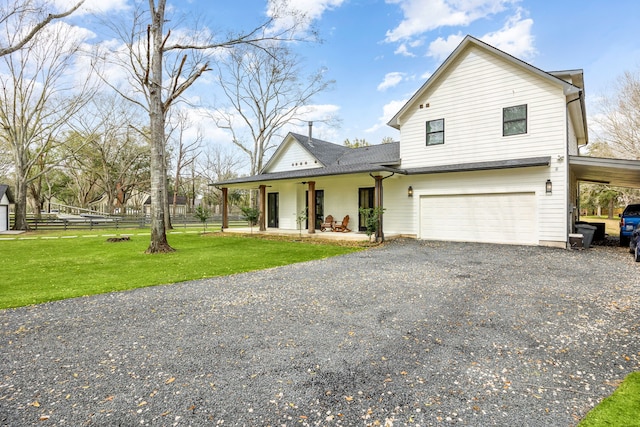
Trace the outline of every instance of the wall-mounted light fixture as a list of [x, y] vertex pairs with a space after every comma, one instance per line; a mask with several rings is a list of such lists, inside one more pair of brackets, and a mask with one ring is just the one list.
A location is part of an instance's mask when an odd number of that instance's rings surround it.
[[546, 194], [551, 194], [552, 192], [552, 183], [550, 179], [547, 179], [545, 186]]
[[407, 196], [409, 197], [413, 197], [413, 190], [412, 186], [409, 186], [407, 192]]

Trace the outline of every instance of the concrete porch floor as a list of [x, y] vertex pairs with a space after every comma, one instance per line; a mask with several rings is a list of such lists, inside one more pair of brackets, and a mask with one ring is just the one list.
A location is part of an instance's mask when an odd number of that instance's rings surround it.
[[[310, 233], [305, 229], [300, 232], [299, 230], [281, 229], [269, 228], [265, 231], [259, 231], [257, 227], [254, 227], [252, 231], [250, 227], [235, 227], [224, 229], [223, 233], [254, 234], [261, 234], [279, 236], [299, 237], [303, 239], [316, 239], [352, 241], [367, 241], [368, 239], [366, 233], [353, 231], [349, 232], [337, 232], [316, 230], [315, 233]], [[390, 239], [400, 237], [399, 235], [394, 235], [385, 233], [385, 239]], [[373, 241], [373, 236], [371, 238]]]

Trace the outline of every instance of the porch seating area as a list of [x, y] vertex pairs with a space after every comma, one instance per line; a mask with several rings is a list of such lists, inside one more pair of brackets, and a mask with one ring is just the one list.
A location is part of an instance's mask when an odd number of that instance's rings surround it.
[[335, 232], [343, 232], [343, 233], [352, 231], [348, 227], [349, 222], [350, 218], [349, 215], [346, 215], [341, 222], [334, 221], [334, 217], [332, 215], [328, 215], [325, 220], [321, 225], [320, 230], [323, 232], [329, 230]]

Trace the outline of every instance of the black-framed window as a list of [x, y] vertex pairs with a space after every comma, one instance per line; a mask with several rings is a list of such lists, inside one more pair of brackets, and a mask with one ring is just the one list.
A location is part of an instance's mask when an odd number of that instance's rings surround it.
[[433, 145], [444, 144], [444, 119], [437, 119], [437, 120], [426, 121], [426, 145]]
[[527, 105], [521, 105], [503, 108], [503, 136], [507, 136], [527, 133]]

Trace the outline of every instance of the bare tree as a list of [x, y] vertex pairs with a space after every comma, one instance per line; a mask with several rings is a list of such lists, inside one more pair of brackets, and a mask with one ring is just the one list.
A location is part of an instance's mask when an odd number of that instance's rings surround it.
[[[277, 146], [276, 138], [283, 127], [295, 121], [300, 121], [303, 114], [308, 112], [312, 97], [330, 87], [334, 82], [325, 80], [324, 70], [320, 70], [305, 78], [302, 73], [300, 58], [285, 45], [273, 43], [265, 47], [239, 46], [230, 51], [227, 58], [217, 62], [219, 84], [224, 92], [228, 105], [217, 107], [213, 117], [218, 127], [229, 130], [232, 135], [232, 142], [250, 158], [250, 174], [257, 174], [262, 168], [266, 153]], [[246, 128], [248, 135], [244, 137]], [[333, 118], [323, 118], [327, 121]]]
[[169, 141], [171, 149], [169, 150], [175, 162], [174, 171], [174, 188], [172, 204], [172, 216], [176, 215], [178, 193], [182, 183], [182, 175], [184, 170], [192, 166], [199, 151], [204, 136], [199, 128], [196, 134], [193, 138], [188, 140], [186, 133], [192, 127], [192, 123], [189, 119], [187, 111], [178, 111], [176, 119], [175, 128], [170, 132]]
[[15, 30], [20, 29], [22, 35], [7, 40], [7, 45], [3, 47], [0, 42], [0, 56], [9, 55], [21, 49], [28, 43], [46, 26], [55, 20], [61, 19], [67, 17], [76, 11], [84, 2], [84, 0], [79, 1], [75, 6], [68, 10], [57, 14], [48, 12], [51, 5], [48, 1], [40, 2], [33, 0], [24, 0], [20, 1], [12, 0], [3, 0], [0, 4], [0, 25], [13, 28]]
[[598, 140], [607, 144], [614, 157], [632, 159], [640, 159], [640, 68], [634, 72], [625, 72], [617, 81], [614, 95], [604, 96], [601, 105], [601, 114], [597, 116], [596, 122], [599, 126], [594, 130]]
[[[127, 99], [143, 108], [149, 116], [151, 163], [151, 241], [146, 253], [170, 252], [174, 250], [169, 244], [166, 236], [165, 213], [167, 194], [166, 179], [167, 175], [165, 154], [166, 150], [165, 128], [168, 110], [176, 103], [180, 101], [183, 94], [204, 73], [210, 70], [210, 58], [214, 51], [238, 45], [247, 44], [259, 46], [266, 40], [279, 40], [289, 38], [297, 26], [301, 23], [301, 19], [294, 20], [293, 27], [274, 32], [270, 26], [279, 16], [276, 12], [263, 24], [250, 31], [217, 39], [209, 31], [191, 30], [176, 31], [177, 36], [173, 36], [170, 30], [165, 32], [164, 24], [168, 22], [165, 16], [166, 0], [148, 0], [148, 9], [138, 7], [134, 13], [133, 24], [128, 31], [116, 29], [125, 46], [126, 54], [124, 58], [117, 52], [111, 52], [104, 60], [121, 59], [117, 64], [125, 69], [130, 78], [131, 86], [124, 89], [117, 87], [104, 77], [105, 81]], [[131, 93], [132, 88], [137, 93]]]
[[[10, 55], [0, 57], [0, 141], [8, 146], [12, 154], [14, 166], [16, 208], [14, 229], [23, 230], [29, 229], [26, 221], [27, 205], [27, 187], [29, 183], [48, 171], [55, 163], [42, 164], [45, 154], [60, 144], [64, 139], [62, 133], [68, 129], [68, 121], [88, 100], [92, 91], [89, 78], [79, 81], [78, 76], [69, 74], [73, 61], [74, 55], [78, 52], [81, 41], [74, 33], [74, 29], [61, 23], [47, 27], [22, 48]], [[5, 28], [7, 32], [5, 36], [10, 42], [17, 37], [9, 28]]]
[[[206, 202], [211, 206], [216, 206], [220, 207], [222, 203], [221, 198], [221, 191], [208, 185], [209, 183], [222, 181], [234, 178], [238, 176], [238, 170], [241, 170], [247, 164], [239, 156], [237, 151], [228, 149], [224, 149], [219, 145], [207, 147], [198, 158], [197, 164], [198, 176], [204, 178], [203, 185], [200, 189], [205, 196]], [[238, 191], [231, 191], [228, 195], [230, 204], [239, 201], [241, 193]]]
[[[123, 207], [134, 188], [148, 189], [149, 167], [148, 135], [138, 130], [139, 122], [131, 105], [116, 94], [95, 96], [83, 111], [79, 112], [74, 119], [77, 130], [73, 140], [66, 144], [66, 167], [75, 178], [86, 178], [89, 182], [93, 181], [95, 187], [105, 199], [108, 213], [113, 213], [115, 207]], [[88, 187], [85, 182], [79, 189]]]

